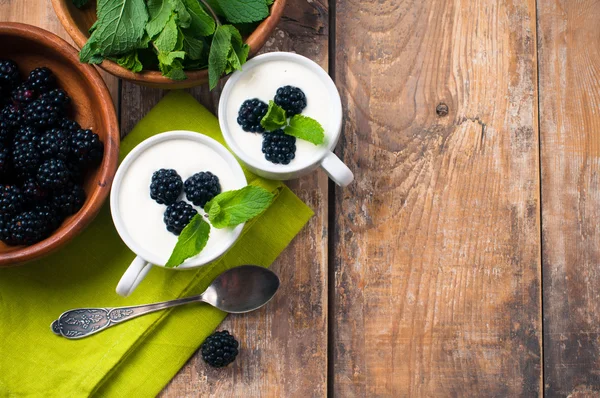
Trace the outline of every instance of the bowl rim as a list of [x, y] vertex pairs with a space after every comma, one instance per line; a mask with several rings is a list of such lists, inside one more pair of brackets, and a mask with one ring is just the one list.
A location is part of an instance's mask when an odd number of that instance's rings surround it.
[[[112, 61], [108, 60], [104, 60], [98, 66], [117, 77], [131, 81], [158, 85], [171, 86], [184, 85], [191, 82], [200, 81], [205, 82], [208, 78], [208, 69], [192, 70], [186, 70], [187, 79], [182, 81], [172, 80], [162, 75], [160, 71], [145, 70], [136, 73], [132, 72]], [[270, 10], [269, 16], [262, 21], [255, 29], [246, 40], [246, 44], [250, 46], [249, 58], [253, 57], [263, 45], [266, 38], [261, 39], [260, 33], [270, 27], [274, 30], [283, 13], [285, 6], [287, 0], [274, 0]], [[67, 2], [72, 0], [51, 0], [55, 12], [62, 25], [79, 49], [83, 47], [89, 38], [79, 29], [68, 9]]]
[[1, 22], [0, 27], [0, 34], [14, 35], [35, 41], [46, 47], [57, 48], [57, 55], [79, 70], [89, 82], [99, 101], [99, 110], [103, 118], [107, 120], [107, 134], [104, 140], [104, 154], [97, 179], [97, 187], [89, 194], [82, 208], [48, 238], [31, 246], [23, 246], [13, 251], [0, 253], [0, 267], [21, 265], [26, 262], [40, 258], [58, 249], [71, 240], [90, 224], [100, 210], [108, 196], [111, 182], [116, 171], [119, 153], [120, 137], [118, 120], [110, 93], [104, 81], [97, 70], [92, 65], [82, 64], [79, 61], [78, 51], [64, 40], [51, 32], [31, 25], [11, 22]]

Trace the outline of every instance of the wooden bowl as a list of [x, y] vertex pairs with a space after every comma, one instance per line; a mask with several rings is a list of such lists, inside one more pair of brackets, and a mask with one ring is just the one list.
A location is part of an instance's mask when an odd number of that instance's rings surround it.
[[53, 235], [43, 241], [31, 246], [8, 246], [0, 242], [0, 266], [15, 265], [47, 255], [63, 246], [83, 230], [96, 216], [108, 195], [117, 166], [120, 138], [117, 118], [110, 94], [98, 72], [93, 66], [79, 63], [78, 51], [62, 39], [48, 31], [30, 25], [15, 23], [0, 23], [0, 58], [12, 58], [18, 65], [23, 78], [36, 67], [46, 66], [52, 70], [57, 78], [58, 86], [66, 90], [72, 100], [72, 117], [84, 128], [90, 128], [97, 133], [104, 144], [105, 151], [101, 165], [87, 176], [84, 186], [88, 198], [78, 213], [66, 219]]
[[[159, 71], [145, 70], [139, 73], [132, 72], [109, 60], [105, 60], [99, 66], [110, 74], [137, 84], [156, 88], [173, 89], [189, 88], [208, 82], [208, 69], [185, 71], [187, 80], [175, 81], [161, 75]], [[96, 20], [96, 4], [95, 0], [81, 10], [74, 6], [72, 0], [51, 0], [55, 11], [64, 28], [79, 48], [83, 47], [89, 37], [88, 30]], [[287, 0], [275, 0], [271, 7], [270, 14], [245, 40], [250, 47], [249, 57], [253, 56], [260, 50], [274, 30], [282, 15]]]

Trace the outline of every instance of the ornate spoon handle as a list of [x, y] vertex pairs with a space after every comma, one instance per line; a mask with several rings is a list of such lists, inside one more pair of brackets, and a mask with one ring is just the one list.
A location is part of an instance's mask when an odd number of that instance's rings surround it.
[[125, 307], [105, 308], [84, 308], [74, 309], [64, 312], [52, 325], [53, 332], [69, 339], [76, 339], [83, 338], [125, 321], [153, 312], [193, 302], [203, 301], [202, 295], [198, 295], [169, 301], [145, 305]]

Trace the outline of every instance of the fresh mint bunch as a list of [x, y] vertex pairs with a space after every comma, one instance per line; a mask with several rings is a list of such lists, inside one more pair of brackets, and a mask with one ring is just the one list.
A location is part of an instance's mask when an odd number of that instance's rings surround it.
[[270, 132], [283, 128], [283, 131], [287, 134], [312, 143], [316, 145], [322, 144], [325, 138], [324, 134], [324, 130], [321, 124], [314, 119], [300, 114], [295, 115], [288, 120], [285, 110], [279, 106], [273, 101], [269, 101], [269, 107], [265, 115], [260, 122], [265, 131]]
[[[275, 195], [259, 186], [249, 185], [241, 189], [223, 192], [215, 197], [204, 206], [206, 216], [213, 227], [220, 229], [239, 225], [257, 216], [267, 209], [273, 200]], [[200, 214], [196, 214], [180, 234], [176, 245], [165, 267], [176, 267], [180, 265], [187, 259], [199, 254], [207, 244], [210, 233], [210, 226]]]
[[[107, 58], [134, 72], [159, 69], [163, 75], [175, 80], [186, 79], [185, 70], [208, 68], [210, 89], [214, 88], [222, 75], [240, 69], [247, 59], [250, 48], [245, 44], [237, 27], [231, 24], [247, 24], [259, 22], [269, 15], [270, 0], [97, 0], [97, 20], [90, 30], [91, 36], [80, 52], [80, 61], [97, 65]], [[88, 0], [72, 0], [77, 7], [83, 7]]]

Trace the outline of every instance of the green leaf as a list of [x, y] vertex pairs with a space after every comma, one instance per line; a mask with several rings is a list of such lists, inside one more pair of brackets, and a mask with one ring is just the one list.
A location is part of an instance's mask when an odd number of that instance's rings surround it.
[[186, 7], [190, 15], [191, 19], [189, 28], [194, 32], [194, 36], [209, 36], [215, 33], [215, 22], [211, 16], [202, 8], [197, 0], [182, 0]]
[[182, 28], [188, 28], [191, 23], [191, 16], [182, 1], [183, 0], [170, 0], [173, 4], [173, 8], [177, 15], [178, 26]]
[[204, 44], [201, 40], [188, 36], [183, 36], [183, 50], [188, 54], [188, 58], [192, 60], [199, 60], [202, 56]]
[[308, 141], [316, 145], [321, 145], [324, 141], [324, 130], [319, 122], [309, 117], [298, 114], [290, 119], [288, 126], [284, 128], [284, 132], [289, 135], [291, 135], [303, 140]]
[[170, 66], [177, 59], [184, 59], [186, 54], [184, 51], [172, 51], [174, 52], [164, 53], [159, 53], [158, 56], [159, 63]]
[[147, 5], [150, 16], [150, 21], [146, 25], [145, 30], [152, 39], [162, 31], [169, 20], [172, 14], [173, 10], [173, 4], [171, 0], [147, 0]]
[[172, 66], [170, 70], [166, 75], [169, 78], [173, 80], [186, 80], [187, 78], [182, 65], [179, 61], [176, 61]]
[[179, 236], [177, 243], [170, 257], [164, 267], [170, 268], [179, 266], [187, 259], [199, 254], [207, 244], [210, 234], [210, 226], [203, 218], [200, 214], [196, 214], [189, 223], [183, 230]]
[[143, 66], [138, 57], [138, 51], [134, 51], [116, 59], [117, 64], [133, 72], [140, 72], [143, 70]]
[[87, 4], [88, 4], [89, 0], [72, 0], [73, 4], [78, 8], [82, 8], [83, 7]]
[[175, 50], [178, 40], [179, 31], [175, 20], [176, 18], [174, 14], [172, 14], [169, 19], [164, 28], [160, 33], [156, 39], [154, 40], [154, 44], [158, 51], [163, 53], [167, 53]]
[[185, 80], [187, 77], [183, 70], [183, 66], [181, 62], [187, 54], [183, 51], [174, 51], [167, 53], [159, 53], [158, 56], [159, 64], [159, 68], [164, 76], [171, 78], [173, 80]]
[[209, 55], [209, 86], [210, 90], [216, 87], [220, 77], [225, 71], [228, 61], [227, 57], [228, 57], [231, 46], [231, 33], [229, 29], [219, 26], [216, 30], [212, 42]]
[[93, 25], [89, 28], [88, 33], [91, 35], [96, 28], [97, 28], [98, 20], [96, 20]]
[[275, 103], [274, 101], [270, 100], [269, 105], [267, 112], [260, 122], [261, 126], [265, 128], [266, 131], [273, 131], [279, 129], [287, 124], [287, 118], [286, 111]]
[[242, 37], [240, 33], [237, 28], [231, 25], [224, 25], [223, 28], [229, 30], [231, 34], [231, 39], [233, 51], [228, 54], [228, 58], [229, 68], [226, 68], [226, 73], [230, 73], [234, 70], [241, 70], [241, 66], [246, 62], [249, 51], [249, 46], [243, 43]]
[[266, 0], [216, 0], [227, 20], [232, 23], [244, 23], [261, 21], [269, 15], [269, 11]]
[[261, 187], [249, 185], [241, 189], [223, 192], [215, 197], [205, 205], [204, 210], [209, 215], [209, 219], [213, 227], [218, 228], [232, 227], [243, 223], [257, 216], [269, 207], [274, 198], [274, 194]]
[[97, 5], [98, 23], [90, 38], [95, 44], [99, 54], [105, 57], [123, 54], [136, 49], [145, 31], [145, 27], [148, 20], [148, 14], [144, 0], [98, 0]]

